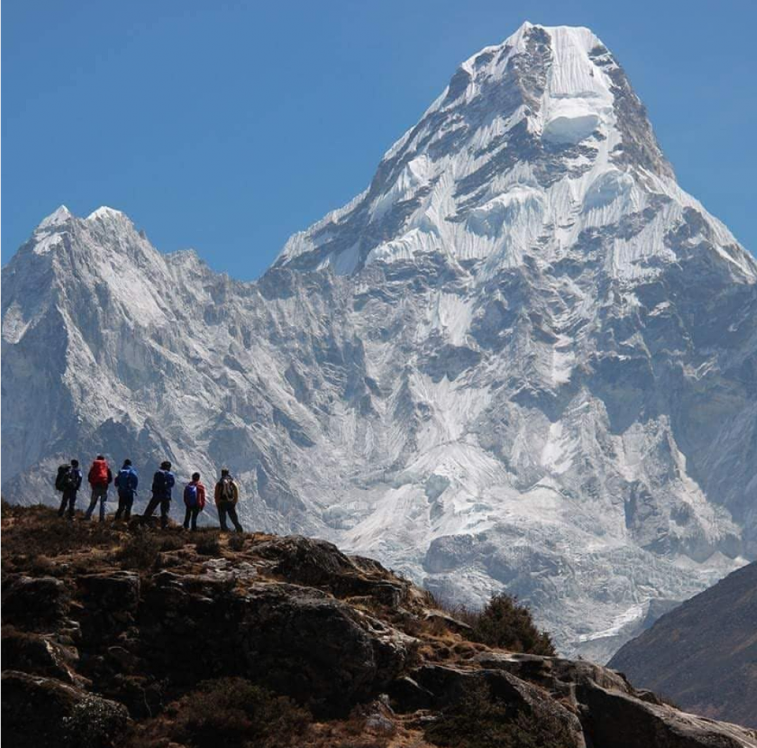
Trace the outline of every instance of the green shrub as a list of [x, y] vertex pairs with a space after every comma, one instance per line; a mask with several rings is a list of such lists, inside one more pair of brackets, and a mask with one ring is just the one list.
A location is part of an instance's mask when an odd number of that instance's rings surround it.
[[525, 606], [519, 604], [515, 598], [503, 593], [493, 595], [482, 611], [474, 616], [471, 622], [473, 639], [489, 646], [540, 655], [554, 656], [556, 653], [549, 634], [539, 631], [533, 621], [530, 610]]
[[540, 715], [538, 720], [525, 710], [519, 711], [502, 701], [492, 698], [489, 687], [484, 682], [478, 682], [468, 690], [464, 698], [458, 703], [443, 710], [438, 718], [425, 729], [425, 738], [436, 745], [463, 748], [574, 748], [575, 739], [567, 725], [553, 715]]
[[285, 697], [278, 696], [241, 678], [225, 678], [200, 684], [199, 688], [181, 700], [177, 716], [172, 726], [172, 739], [193, 748], [251, 748], [255, 746], [270, 748], [284, 748], [297, 744], [296, 737], [304, 734], [310, 723], [310, 714]]
[[431, 596], [430, 601], [431, 605], [450, 614], [454, 618], [468, 625], [470, 629], [462, 633], [469, 640], [512, 651], [548, 656], [556, 656], [554, 646], [548, 633], [540, 631], [534, 623], [530, 610], [525, 606], [518, 603], [517, 599], [504, 593], [499, 593], [492, 596], [483, 610], [474, 610], [461, 606], [450, 605]]

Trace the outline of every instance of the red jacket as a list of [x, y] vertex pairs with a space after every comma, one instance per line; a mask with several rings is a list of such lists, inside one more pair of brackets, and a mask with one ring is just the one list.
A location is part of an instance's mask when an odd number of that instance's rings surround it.
[[200, 481], [196, 482], [192, 481], [187, 485], [196, 485], [197, 489], [197, 505], [201, 512], [204, 508], [206, 503], [206, 491], [205, 487]]
[[94, 460], [88, 474], [88, 481], [93, 486], [108, 486], [113, 480], [112, 473], [106, 460]]

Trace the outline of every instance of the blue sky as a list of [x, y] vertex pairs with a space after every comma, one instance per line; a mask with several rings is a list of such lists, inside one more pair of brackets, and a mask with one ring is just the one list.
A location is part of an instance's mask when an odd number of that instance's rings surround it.
[[757, 47], [753, 42], [757, 5], [753, 0], [608, 2], [473, 0], [324, 0], [320, 2], [101, 1], [4, 0], [2, 22], [2, 209], [2, 259], [5, 264], [41, 219], [62, 203], [81, 216], [104, 204], [126, 211], [161, 251], [195, 247], [211, 266], [247, 280], [258, 276], [271, 263], [289, 236], [350, 199], [368, 184], [383, 153], [416, 120], [447, 83], [459, 63], [485, 45], [501, 42], [525, 20], [548, 25], [589, 25], [615, 53], [647, 107], [658, 136], [683, 185], [729, 226], [746, 248], [757, 251], [753, 180], [757, 172]]

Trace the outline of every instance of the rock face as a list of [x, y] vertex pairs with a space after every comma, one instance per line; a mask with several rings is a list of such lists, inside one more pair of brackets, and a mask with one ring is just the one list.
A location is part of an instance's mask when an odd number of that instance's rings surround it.
[[662, 617], [648, 630], [621, 648], [611, 661], [611, 666], [624, 671], [635, 685], [663, 693], [685, 708], [716, 719], [722, 719], [757, 728], [757, 604], [757, 563], [752, 563], [730, 575], [708, 590], [696, 596]]
[[84, 220], [62, 208], [44, 221], [3, 271], [3, 491], [13, 502], [55, 501], [50, 485], [57, 464], [75, 452], [83, 462], [99, 451], [135, 460], [145, 484], [158, 460], [170, 457], [183, 477], [195, 469], [210, 477], [223, 462], [238, 476], [245, 497], [240, 509], [247, 524], [270, 531], [320, 535], [354, 552], [371, 554], [445, 597], [476, 605], [503, 588], [529, 603], [563, 650], [607, 659], [654, 611], [692, 596], [757, 554], [757, 265], [723, 225], [678, 186], [637, 97], [612, 53], [589, 30], [525, 25], [509, 39], [466, 60], [419, 122], [387, 152], [366, 192], [289, 241], [273, 267], [255, 284], [212, 273], [192, 251], [162, 256], [121, 212], [102, 207]]
[[[757, 736], [748, 730], [679, 712], [645, 691], [636, 691], [620, 674], [588, 662], [505, 652], [465, 639], [466, 627], [435, 607], [429, 595], [369, 559], [348, 557], [329, 543], [298, 537], [250, 536], [203, 545], [205, 533], [190, 536], [174, 530], [155, 536], [137, 525], [103, 530], [85, 524], [69, 525], [44, 508], [3, 510], [3, 734], [14, 747], [154, 748], [181, 744], [165, 737], [187, 699], [197, 712], [219, 678], [239, 677], [296, 701], [317, 719], [309, 735], [330, 735], [328, 742], [301, 742], [308, 745], [432, 748], [433, 725], [439, 725], [476, 690], [500, 710], [502, 721], [525, 719], [528, 731], [544, 723], [555, 725], [561, 739], [549, 748], [671, 748], [756, 748]], [[13, 602], [65, 589], [65, 601], [43, 620], [36, 609]], [[211, 722], [214, 745], [230, 723]], [[188, 729], [201, 746], [201, 722]], [[152, 561], [144, 562], [144, 548], [153, 547]], [[47, 540], [58, 535], [55, 548]], [[336, 738], [346, 730], [345, 743]], [[222, 701], [209, 709], [224, 709]]]

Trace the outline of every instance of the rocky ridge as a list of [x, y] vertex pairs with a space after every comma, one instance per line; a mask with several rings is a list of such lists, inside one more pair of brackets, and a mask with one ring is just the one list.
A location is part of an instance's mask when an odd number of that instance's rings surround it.
[[[299, 716], [285, 730], [298, 730], [296, 737], [268, 734], [260, 745], [395, 747], [449, 745], [447, 732], [468, 708], [486, 709], [486, 729], [502, 730], [513, 724], [536, 746], [628, 748], [677, 747], [755, 748], [757, 735], [745, 729], [687, 714], [658, 700], [651, 692], [634, 690], [620, 673], [586, 662], [502, 651], [465, 639], [465, 624], [437, 608], [428, 594], [368, 558], [345, 555], [330, 543], [298, 536], [282, 537], [260, 534], [226, 537], [205, 530], [190, 536], [174, 527], [164, 534], [150, 528], [68, 523], [41, 508], [3, 508], [3, 732], [17, 747], [206, 746], [202, 722], [195, 721], [193, 729], [177, 734], [187, 702], [199, 706], [219, 682], [254, 683], [276, 696], [276, 710]], [[464, 740], [476, 741], [475, 729]], [[471, 694], [480, 694], [472, 707]]]

